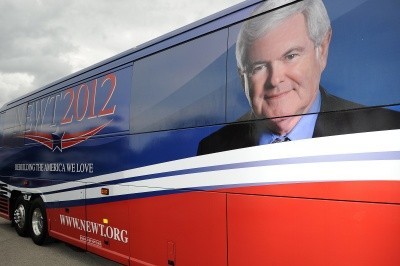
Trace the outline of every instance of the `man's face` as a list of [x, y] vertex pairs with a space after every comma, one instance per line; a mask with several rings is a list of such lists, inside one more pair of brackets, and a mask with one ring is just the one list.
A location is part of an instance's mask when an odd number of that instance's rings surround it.
[[321, 74], [325, 67], [330, 37], [330, 32], [321, 46], [322, 47], [316, 48], [313, 42], [309, 37], [305, 17], [301, 14], [297, 14], [290, 17], [274, 28], [264, 36], [254, 42], [249, 48], [248, 56], [247, 79], [245, 89], [254, 113], [258, 118], [274, 118], [267, 121], [270, 129], [276, 133], [283, 135], [287, 134], [296, 124], [299, 120], [301, 116], [289, 117], [284, 117], [299, 114], [303, 114], [308, 111], [317, 95]]

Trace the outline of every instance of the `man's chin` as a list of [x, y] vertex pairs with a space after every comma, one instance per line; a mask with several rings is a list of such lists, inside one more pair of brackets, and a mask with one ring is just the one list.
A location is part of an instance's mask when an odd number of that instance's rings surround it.
[[294, 127], [297, 123], [299, 119], [296, 117], [281, 117], [279, 118], [274, 118], [268, 119], [267, 123], [270, 130], [275, 133], [284, 136], [282, 135], [287, 135]]

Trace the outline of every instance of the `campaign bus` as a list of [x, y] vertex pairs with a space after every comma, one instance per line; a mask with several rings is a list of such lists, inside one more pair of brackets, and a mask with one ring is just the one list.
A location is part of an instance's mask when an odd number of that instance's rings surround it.
[[0, 217], [10, 220], [19, 236], [30, 236], [37, 245], [52, 245], [50, 239], [56, 239], [125, 265], [400, 265], [400, 95], [398, 70], [400, 65], [400, 2], [396, 0], [296, 0], [248, 0], [56, 81], [5, 104], [0, 110]]

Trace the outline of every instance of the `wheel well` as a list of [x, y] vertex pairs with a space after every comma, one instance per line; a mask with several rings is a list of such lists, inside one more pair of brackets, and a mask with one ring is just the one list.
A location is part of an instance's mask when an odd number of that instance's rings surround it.
[[9, 216], [12, 221], [13, 219], [13, 214], [15, 206], [15, 203], [17, 199], [22, 193], [19, 191], [12, 191], [11, 194], [9, 205]]
[[33, 202], [35, 199], [40, 198], [41, 198], [40, 194], [31, 194], [31, 197], [29, 202]]
[[[9, 212], [9, 217], [12, 219], [16, 201], [20, 196], [25, 194], [20, 191], [16, 190], [15, 190], [11, 192]], [[30, 195], [30, 198], [28, 202], [30, 206], [31, 201], [32, 202], [37, 198], [41, 198], [40, 194], [27, 194], [25, 195]]]

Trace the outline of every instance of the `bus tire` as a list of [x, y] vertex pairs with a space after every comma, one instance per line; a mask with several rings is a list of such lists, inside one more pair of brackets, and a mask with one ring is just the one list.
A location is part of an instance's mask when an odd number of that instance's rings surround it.
[[30, 209], [30, 235], [34, 243], [40, 246], [44, 244], [49, 239], [48, 232], [48, 227], [46, 211], [44, 204], [41, 198], [38, 198], [34, 200]]
[[29, 205], [27, 201], [25, 201], [22, 195], [20, 195], [15, 202], [13, 215], [12, 222], [18, 235], [24, 237], [28, 235], [29, 223], [29, 218], [28, 220], [29, 212]]

